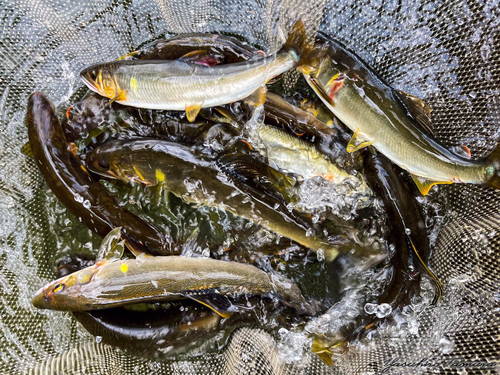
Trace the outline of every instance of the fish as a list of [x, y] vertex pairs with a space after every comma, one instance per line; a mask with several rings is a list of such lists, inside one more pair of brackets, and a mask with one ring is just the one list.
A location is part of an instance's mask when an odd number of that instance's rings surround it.
[[356, 186], [354, 193], [370, 196], [371, 192], [367, 186], [362, 175], [353, 176], [342, 170], [317, 151], [313, 144], [299, 138], [276, 127], [263, 124], [261, 124], [257, 132], [265, 146], [265, 150], [261, 150], [267, 157], [270, 162], [279, 168], [299, 175], [306, 179], [312, 178], [318, 176], [337, 185], [343, 184], [349, 182]]
[[382, 155], [375, 151], [367, 150], [363, 158], [366, 176], [370, 185], [382, 199], [387, 216], [387, 224], [389, 228], [386, 235], [389, 243], [395, 245], [395, 252], [389, 262], [394, 268], [391, 279], [384, 291], [379, 297], [378, 304], [387, 303], [395, 310], [411, 303], [411, 298], [419, 293], [421, 277], [423, 275], [430, 279], [435, 289], [435, 296], [430, 304], [436, 304], [442, 296], [442, 284], [427, 266], [430, 254], [430, 243], [426, 232], [424, 215], [420, 206], [417, 201], [405, 174]]
[[227, 297], [251, 295], [258, 296], [270, 295], [279, 299], [287, 306], [294, 308], [298, 313], [310, 315], [314, 313], [312, 308], [304, 298], [299, 288], [295, 283], [276, 274], [269, 274], [249, 264], [200, 258], [190, 258], [179, 256], [140, 256], [134, 259], [128, 259], [109, 261], [103, 260], [90, 267], [81, 270], [52, 282], [40, 289], [33, 298], [32, 303], [36, 308], [63, 311], [84, 311], [106, 309], [140, 303], [169, 301], [187, 298], [198, 302], [210, 308], [222, 317], [227, 318], [236, 312], [240, 312], [247, 308], [232, 303]]
[[277, 53], [269, 56], [237, 63], [212, 66], [205, 66], [181, 59], [171, 60], [123, 60], [94, 65], [82, 71], [80, 75], [83, 82], [93, 91], [121, 104], [140, 108], [185, 111], [189, 121], [194, 121], [201, 108], [213, 107], [234, 102], [248, 97], [253, 93], [257, 93], [257, 102], [263, 102], [262, 87], [272, 78], [301, 64], [307, 64], [308, 48], [305, 41], [305, 31], [302, 21], [297, 21], [284, 47]]
[[371, 145], [395, 164], [409, 172], [422, 195], [426, 195], [435, 184], [467, 183], [485, 185], [500, 189], [500, 146], [497, 146], [489, 156], [481, 160], [472, 160], [459, 156], [438, 143], [432, 135], [431, 109], [426, 103], [414, 96], [394, 89], [372, 71], [366, 63], [340, 43], [319, 32], [316, 44], [316, 61], [302, 71], [307, 82], [330, 110], [354, 133], [347, 147], [349, 153]]
[[143, 251], [160, 255], [175, 254], [176, 250], [171, 237], [168, 233], [164, 233], [118, 204], [116, 200], [98, 181], [94, 180], [79, 158], [71, 149], [71, 145], [66, 140], [65, 135], [50, 102], [42, 92], [35, 92], [29, 97], [26, 122], [28, 129], [29, 140], [35, 161], [47, 184], [54, 194], [70, 212], [81, 220], [87, 227], [103, 237], [117, 227], [123, 227], [122, 234], [129, 245], [138, 251]]
[[[315, 226], [307, 215], [288, 209], [286, 203], [261, 189], [253, 188], [244, 182], [242, 176], [249, 176], [252, 182], [256, 180], [256, 175], [265, 178], [259, 170], [246, 161], [241, 163], [233, 157], [226, 162], [224, 157], [219, 158], [216, 163], [200, 158], [187, 147], [167, 141], [143, 138], [138, 140], [108, 142], [88, 153], [86, 158], [87, 166], [92, 172], [110, 178], [118, 179], [127, 182], [134, 182], [149, 186], [160, 184], [164, 188], [189, 203], [200, 204], [228, 211], [237, 216], [242, 217], [265, 228], [297, 242], [315, 251], [322, 250], [326, 259], [332, 261], [338, 254], [336, 247], [327, 240], [319, 237], [323, 231], [315, 231]], [[239, 178], [231, 178], [237, 173]], [[275, 176], [281, 174], [276, 171]]]

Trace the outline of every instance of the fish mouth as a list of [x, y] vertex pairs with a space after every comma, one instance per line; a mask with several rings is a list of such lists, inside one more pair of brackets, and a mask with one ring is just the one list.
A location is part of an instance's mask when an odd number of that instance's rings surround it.
[[51, 299], [47, 297], [44, 292], [46, 288], [42, 287], [43, 288], [39, 289], [33, 298], [32, 301], [33, 306], [40, 309], [47, 309], [48, 307], [48, 303]]
[[96, 84], [92, 83], [88, 77], [88, 70], [85, 70], [80, 73], [80, 77], [83, 83], [91, 90], [97, 93], [98, 94], [100, 94], [98, 88], [94, 85]]

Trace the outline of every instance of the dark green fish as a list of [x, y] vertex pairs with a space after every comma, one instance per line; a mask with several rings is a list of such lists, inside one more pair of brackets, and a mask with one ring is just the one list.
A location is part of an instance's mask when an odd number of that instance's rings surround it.
[[30, 145], [35, 160], [47, 184], [56, 196], [68, 210], [81, 220], [85, 225], [103, 237], [116, 227], [123, 226], [123, 236], [135, 247], [156, 254], [170, 254], [174, 252], [171, 238], [118, 204], [118, 203], [101, 184], [94, 180], [75, 153], [71, 151], [49, 100], [39, 91], [30, 96], [28, 103], [27, 122]]
[[225, 210], [251, 221], [314, 250], [324, 252], [325, 259], [332, 260], [338, 255], [337, 248], [326, 240], [314, 235], [314, 227], [309, 217], [294, 211], [290, 212], [286, 207], [286, 203], [249, 186], [238, 179], [231, 178], [225, 171], [237, 169], [243, 173], [259, 172], [255, 170], [251, 171], [248, 163], [239, 163], [238, 159], [231, 158], [231, 162], [223, 162], [224, 158], [220, 158], [217, 164], [208, 162], [194, 154], [189, 148], [170, 142], [151, 139], [109, 142], [97, 148], [87, 155], [88, 168], [98, 174], [128, 182], [135, 182], [147, 185], [161, 184], [167, 190], [182, 198], [187, 202], [210, 206]]

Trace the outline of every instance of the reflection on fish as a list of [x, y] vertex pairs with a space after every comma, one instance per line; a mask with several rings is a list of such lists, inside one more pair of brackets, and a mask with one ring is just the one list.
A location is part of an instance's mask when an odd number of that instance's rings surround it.
[[359, 58], [339, 43], [320, 34], [317, 41], [322, 55], [315, 69], [308, 69], [304, 75], [309, 84], [333, 113], [355, 133], [346, 149], [349, 153], [371, 145], [400, 167], [410, 172], [421, 193], [425, 196], [434, 184], [450, 184], [456, 182], [480, 184], [500, 188], [500, 146], [488, 158], [478, 161], [472, 161], [457, 155], [438, 144], [428, 133], [432, 132], [432, 125], [430, 119], [430, 108], [421, 100], [411, 95], [393, 89], [383, 81]]
[[37, 292], [32, 304], [38, 308], [68, 311], [83, 311], [112, 308], [136, 303], [166, 301], [187, 298], [194, 300], [210, 308], [223, 317], [228, 317], [233, 313], [245, 308], [232, 304], [228, 297], [233, 297], [249, 295], [262, 296], [268, 295], [275, 296], [301, 313], [312, 314], [312, 308], [305, 300], [299, 288], [294, 283], [275, 274], [268, 274], [251, 265], [234, 262], [229, 262], [199, 258], [188, 258], [176, 256], [158, 257], [139, 256], [135, 259], [99, 262], [94, 265], [52, 282]]
[[79, 218], [88, 227], [102, 237], [106, 236], [112, 229], [119, 226], [123, 227], [123, 234], [130, 244], [137, 248], [157, 254], [170, 254], [176, 251], [171, 248], [172, 241], [169, 235], [161, 233], [158, 229], [144, 221], [120, 205], [101, 184], [94, 180], [74, 152], [70, 151], [63, 131], [49, 100], [42, 93], [38, 92], [31, 95], [28, 101], [27, 125], [31, 148], [36, 162], [47, 184], [56, 196], [72, 214]]
[[194, 120], [201, 108], [217, 106], [237, 101], [245, 98], [264, 86], [270, 79], [301, 64], [301, 55], [306, 56], [305, 33], [303, 22], [297, 21], [283, 49], [275, 55], [239, 63], [213, 66], [205, 66], [180, 59], [176, 60], [150, 60], [128, 61], [124, 60], [95, 65], [81, 72], [82, 81], [92, 90], [122, 104], [141, 108], [175, 110], [185, 110], [190, 121]]
[[[314, 226], [309, 217], [286, 208], [286, 203], [258, 189], [254, 189], [239, 179], [232, 179], [223, 171], [232, 169], [243, 175], [253, 175], [252, 179], [261, 173], [256, 169], [252, 170], [247, 162], [239, 163], [238, 159], [231, 158], [222, 169], [217, 165], [199, 158], [188, 148], [171, 142], [149, 139], [109, 142], [97, 148], [87, 155], [89, 169], [98, 174], [128, 182], [135, 182], [147, 185], [161, 184], [165, 189], [182, 198], [187, 202], [216, 207], [230, 212], [293, 240], [316, 251], [322, 249], [326, 260], [333, 260], [338, 254], [336, 247], [327, 241], [314, 235]], [[220, 157], [218, 164], [224, 163], [224, 159]]]

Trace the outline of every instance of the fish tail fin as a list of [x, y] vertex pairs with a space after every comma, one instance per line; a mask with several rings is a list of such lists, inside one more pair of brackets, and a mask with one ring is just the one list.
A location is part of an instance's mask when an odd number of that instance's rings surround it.
[[308, 67], [316, 65], [317, 58], [321, 51], [318, 49], [313, 48], [313, 45], [308, 43], [307, 40], [304, 24], [302, 20], [298, 20], [294, 25], [282, 49], [282, 50], [291, 54], [296, 61], [298, 66], [302, 69], [308, 70]]
[[487, 170], [486, 173], [486, 185], [493, 188], [500, 189], [500, 142], [497, 146], [486, 159]]

